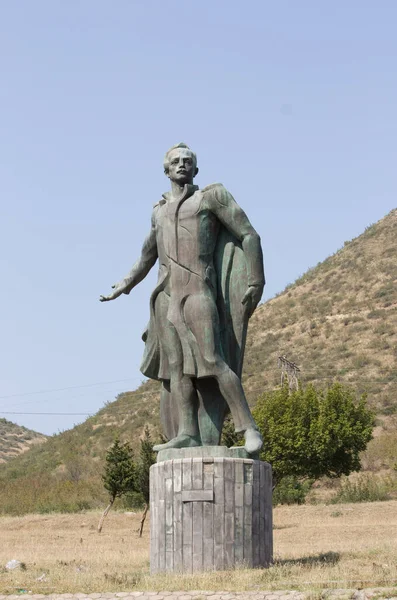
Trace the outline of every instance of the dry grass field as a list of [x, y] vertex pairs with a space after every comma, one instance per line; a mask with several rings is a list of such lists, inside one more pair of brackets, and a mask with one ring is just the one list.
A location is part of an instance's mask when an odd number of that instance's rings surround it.
[[[274, 509], [274, 525], [275, 565], [267, 570], [253, 570], [243, 569], [232, 572], [207, 573], [188, 576], [149, 576], [149, 536], [147, 527], [142, 540], [137, 537], [139, 515], [128, 513], [111, 513], [105, 522], [103, 534], [95, 532], [100, 513], [95, 512], [73, 515], [34, 515], [0, 518], [0, 593], [17, 593], [19, 589], [39, 593], [94, 592], [140, 590], [241, 590], [352, 588], [374, 585], [381, 586], [397, 585], [397, 501], [364, 504], [283, 506]], [[23, 562], [24, 569], [9, 572], [4, 568], [6, 563], [14, 558]]]

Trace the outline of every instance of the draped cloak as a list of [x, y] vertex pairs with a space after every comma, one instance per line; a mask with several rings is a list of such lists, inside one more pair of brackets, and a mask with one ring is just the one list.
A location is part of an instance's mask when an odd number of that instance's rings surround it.
[[[239, 239], [205, 208], [207, 195], [217, 193], [222, 200], [222, 194], [229, 194], [221, 184], [214, 184], [201, 190], [192, 185], [180, 202], [173, 202], [175, 213], [170, 215], [167, 195], [154, 207], [154, 221], [160, 266], [158, 282], [150, 298], [150, 318], [148, 326], [142, 337], [145, 343], [145, 349], [141, 367], [142, 373], [147, 377], [165, 382], [170, 380], [168, 357], [160, 338], [160, 333], [156, 324], [156, 299], [161, 292], [167, 293], [169, 301], [168, 319], [178, 332], [183, 351], [184, 373], [194, 377], [211, 377], [211, 356], [197, 344], [192, 331], [184, 322], [182, 306], [189, 294], [189, 285], [196, 289], [199, 285], [203, 298], [210, 295], [216, 305], [217, 317], [214, 334], [220, 354], [227, 365], [241, 378], [249, 314], [248, 306], [241, 303], [251, 281], [246, 257]], [[227, 405], [217, 386], [209, 386], [207, 397], [198, 397], [205, 406], [200, 418], [200, 430], [209, 432], [207, 443], [219, 443], [219, 437]], [[161, 413], [166, 435], [170, 438], [177, 434], [177, 410], [172, 404], [172, 398], [163, 388]], [[205, 273], [195, 273], [196, 267], [186, 263], [186, 255], [200, 254], [200, 247], [191, 247], [199, 242], [205, 245], [209, 240], [212, 250]], [[184, 270], [189, 272], [183, 292], [173, 282], [172, 277], [180, 277]], [[172, 227], [170, 239], [175, 240], [176, 248], [168, 245], [164, 230]], [[188, 219], [201, 219], [200, 226], [192, 235], [192, 225]], [[213, 223], [208, 223], [208, 218], [216, 220], [216, 231]], [[178, 256], [178, 238], [181, 248]], [[263, 273], [263, 263], [258, 270]], [[183, 247], [183, 235], [187, 244]]]
[[[219, 331], [215, 333], [220, 336], [220, 344], [224, 360], [237, 375], [241, 377], [248, 320], [247, 306], [241, 303], [248, 286], [248, 276], [246, 260], [241, 242], [225, 227], [220, 223], [212, 259], [214, 274], [206, 277], [203, 282], [210, 290], [216, 303], [219, 320]], [[168, 361], [160, 343], [159, 333], [156, 327], [155, 310], [156, 299], [159, 293], [165, 290], [170, 278], [172, 268], [179, 268], [176, 264], [160, 264], [158, 281], [150, 299], [150, 318], [149, 323], [142, 337], [145, 342], [145, 349], [140, 371], [147, 377], [158, 380], [170, 380]], [[191, 331], [186, 331], [186, 341], [182, 340], [182, 347], [186, 349], [187, 345], [192, 346], [186, 352], [199, 352], [191, 338]], [[182, 298], [174, 298], [178, 295], [173, 289], [171, 284], [170, 301], [170, 306], [183, 300], [184, 294]], [[199, 202], [203, 201], [204, 195], [219, 184], [215, 184], [201, 190], [202, 197]], [[159, 222], [155, 224], [160, 230], [162, 215], [159, 209], [155, 218]], [[154, 206], [160, 208], [164, 207], [164, 201], [159, 205]], [[194, 376], [198, 373], [186, 373]], [[163, 240], [158, 240], [160, 245]], [[173, 259], [168, 258], [168, 262]]]

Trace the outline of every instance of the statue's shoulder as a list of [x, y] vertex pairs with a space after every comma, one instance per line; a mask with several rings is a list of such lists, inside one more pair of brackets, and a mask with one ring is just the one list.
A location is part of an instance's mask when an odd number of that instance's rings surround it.
[[153, 205], [153, 209], [154, 213], [156, 211], [166, 203], [166, 202], [165, 198], [163, 198], [161, 199]]
[[160, 220], [161, 218], [161, 210], [166, 201], [163, 197], [162, 199], [157, 202], [153, 205], [152, 216], [152, 224], [154, 227], [159, 218]]
[[211, 209], [216, 210], [221, 206], [228, 206], [231, 196], [227, 190], [222, 183], [214, 183], [202, 189], [204, 203], [207, 207]]
[[201, 190], [203, 192], [201, 193], [212, 192], [219, 192], [226, 191], [226, 190], [222, 183], [214, 183], [207, 186]]

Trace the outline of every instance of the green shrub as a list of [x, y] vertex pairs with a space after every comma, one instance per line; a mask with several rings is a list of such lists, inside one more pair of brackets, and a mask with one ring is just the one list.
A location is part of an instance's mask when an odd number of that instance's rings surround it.
[[253, 415], [264, 440], [261, 458], [272, 465], [274, 481], [277, 483], [287, 476], [293, 476], [302, 480], [306, 478], [315, 479], [325, 476], [333, 478], [360, 470], [360, 454], [366, 447], [371, 438], [374, 419], [372, 411], [368, 409], [365, 395], [357, 400], [355, 390], [339, 383], [334, 383], [325, 389], [309, 385], [290, 393], [287, 385], [262, 395], [253, 410]]
[[374, 319], [383, 318], [385, 314], [385, 311], [381, 309], [374, 309], [367, 313], [367, 318], [370, 319]]
[[306, 497], [312, 486], [313, 482], [312, 480], [307, 480], [303, 481], [293, 476], [287, 476], [280, 480], [273, 493], [273, 505], [282, 504], [304, 504]]
[[336, 495], [331, 501], [333, 504], [340, 503], [374, 502], [375, 501], [385, 501], [390, 499], [390, 492], [396, 487], [390, 478], [382, 480], [372, 475], [361, 475], [354, 481], [352, 481], [346, 477], [347, 478], [342, 479], [341, 486]]
[[122, 509], [129, 510], [140, 510], [144, 508], [145, 502], [143, 495], [139, 492], [131, 492], [126, 494], [120, 498], [119, 505]]

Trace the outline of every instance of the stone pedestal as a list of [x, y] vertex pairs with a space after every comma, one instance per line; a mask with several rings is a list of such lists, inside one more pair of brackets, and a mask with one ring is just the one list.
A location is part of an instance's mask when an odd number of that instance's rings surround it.
[[[210, 456], [209, 447], [202, 449], [204, 456], [197, 456], [198, 449], [191, 449], [194, 457], [168, 459], [153, 465], [150, 470], [151, 552], [151, 572], [188, 572], [231, 569], [239, 566], [254, 567], [266, 567], [272, 562], [272, 485], [271, 468], [268, 463], [250, 459]], [[189, 449], [183, 449], [183, 456], [189, 453]]]

